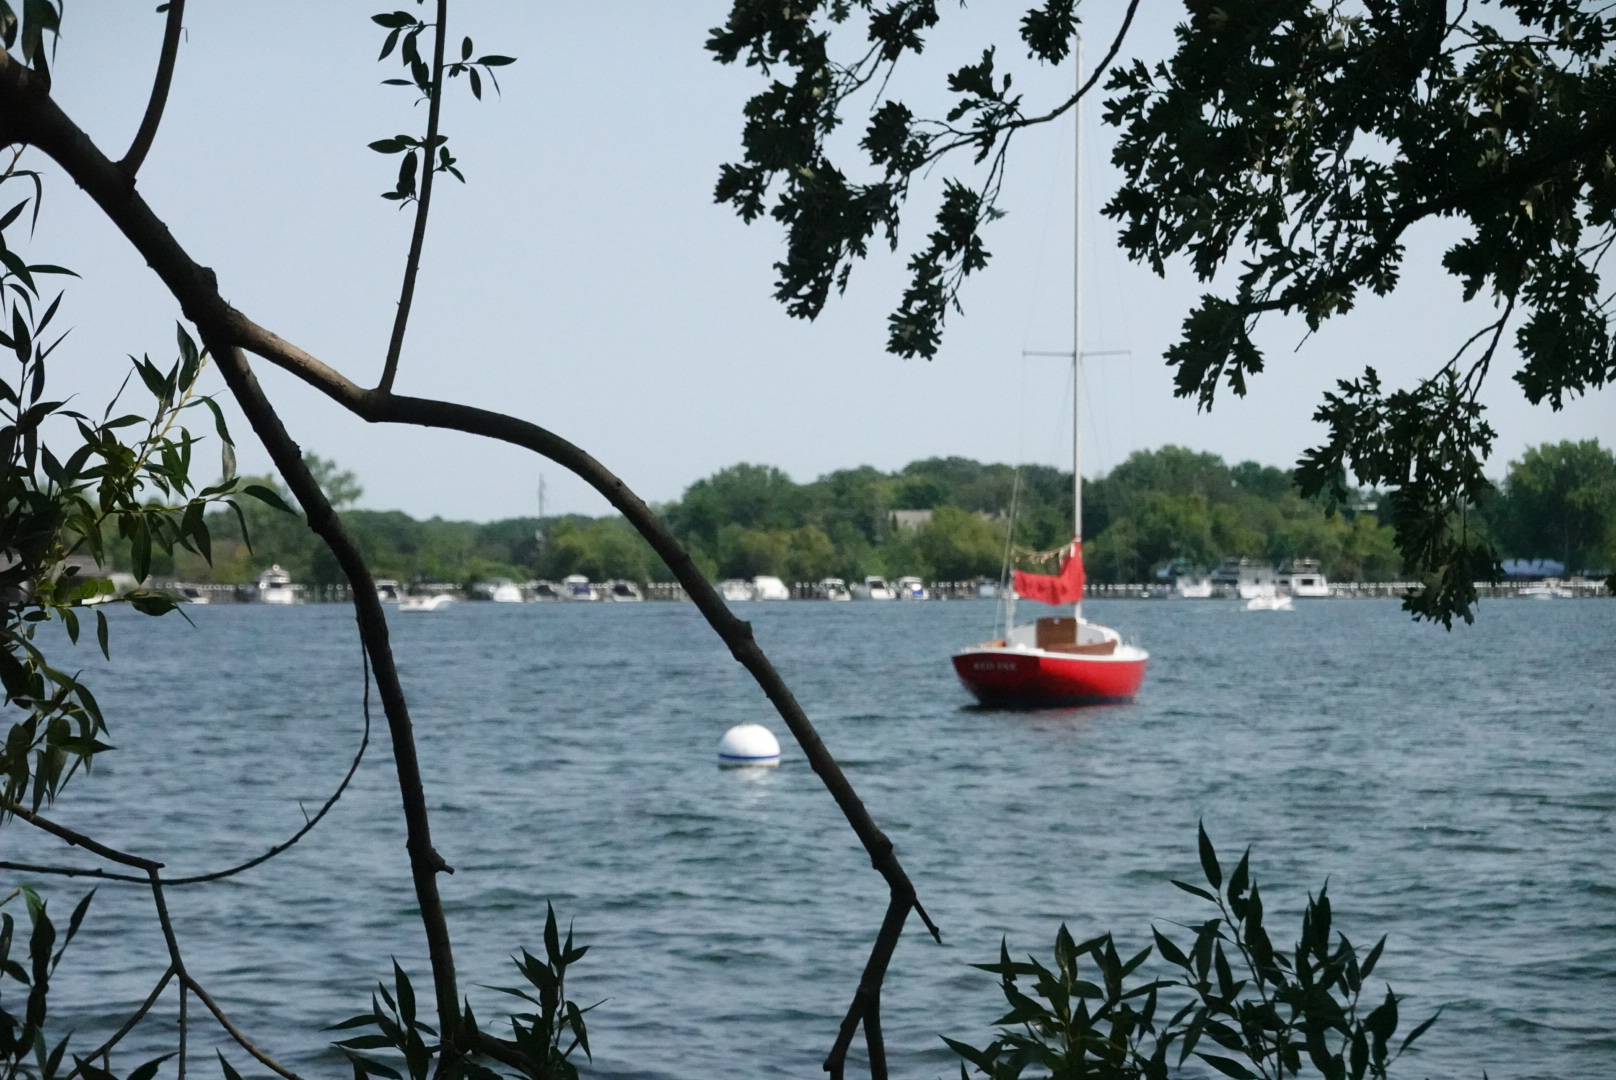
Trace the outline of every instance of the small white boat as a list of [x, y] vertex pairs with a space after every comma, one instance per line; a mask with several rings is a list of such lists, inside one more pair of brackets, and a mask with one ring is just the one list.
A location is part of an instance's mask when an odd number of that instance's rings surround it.
[[433, 593], [429, 594], [407, 595], [400, 599], [398, 610], [402, 612], [433, 612], [443, 610], [456, 602], [455, 598], [449, 593]]
[[563, 599], [570, 601], [594, 601], [599, 599], [599, 595], [594, 586], [585, 575], [577, 574], [565, 576], [560, 584], [560, 594]]
[[817, 583], [816, 592], [822, 599], [834, 601], [849, 601], [853, 598], [844, 580], [839, 578], [826, 578]]
[[927, 590], [922, 579], [915, 576], [904, 576], [899, 578], [893, 587], [897, 598], [901, 600], [926, 600], [930, 598]]
[[175, 587], [176, 591], [183, 602], [199, 605], [208, 605], [211, 601], [209, 594], [196, 585], [182, 584]]
[[292, 583], [290, 575], [276, 563], [257, 577], [257, 599], [262, 603], [282, 605], [291, 605], [301, 602], [300, 588]]
[[635, 583], [625, 580], [613, 580], [606, 583], [605, 590], [605, 599], [615, 602], [643, 602], [644, 597], [641, 591]]
[[1517, 597], [1542, 600], [1570, 598], [1575, 595], [1571, 589], [1565, 587], [1559, 578], [1549, 578], [1522, 586], [1517, 593]]
[[890, 585], [883, 577], [871, 575], [865, 578], [863, 584], [854, 586], [851, 591], [854, 599], [863, 600], [891, 600], [896, 599], [896, 594]]
[[1174, 580], [1174, 586], [1173, 595], [1179, 598], [1188, 599], [1204, 599], [1211, 598], [1213, 594], [1211, 579], [1205, 576], [1197, 576], [1181, 575]]
[[393, 579], [375, 579], [374, 584], [378, 600], [384, 603], [396, 603], [400, 602], [403, 592], [398, 581]]
[[529, 581], [524, 588], [529, 595], [528, 599], [535, 602], [551, 602], [563, 599], [559, 587], [555, 583], [547, 581]]
[[1245, 605], [1245, 611], [1288, 611], [1293, 610], [1293, 604], [1291, 596], [1272, 590], [1260, 593], [1248, 599]]
[[779, 577], [763, 575], [755, 577], [751, 582], [751, 586], [754, 599], [761, 601], [780, 601], [792, 599], [791, 591]]
[[494, 582], [489, 592], [489, 599], [496, 603], [522, 603], [524, 599], [520, 587], [505, 578]]
[[735, 602], [752, 601], [755, 597], [752, 586], [749, 582], [739, 579], [725, 579], [718, 583], [717, 588], [720, 595], [726, 602]]

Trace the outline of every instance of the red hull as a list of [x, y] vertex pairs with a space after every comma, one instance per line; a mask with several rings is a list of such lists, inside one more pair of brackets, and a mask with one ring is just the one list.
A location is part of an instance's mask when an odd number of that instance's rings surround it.
[[1054, 654], [1043, 650], [999, 649], [971, 649], [952, 656], [955, 670], [964, 685], [984, 706], [1033, 707], [1127, 701], [1135, 696], [1143, 680], [1148, 658], [1102, 657]]

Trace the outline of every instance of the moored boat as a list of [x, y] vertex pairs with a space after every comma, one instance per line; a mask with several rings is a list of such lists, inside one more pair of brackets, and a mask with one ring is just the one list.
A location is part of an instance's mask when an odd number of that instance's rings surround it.
[[892, 600], [896, 598], [896, 594], [885, 578], [871, 574], [865, 578], [863, 584], [853, 586], [851, 590], [852, 598], [858, 600]]
[[894, 588], [897, 598], [901, 600], [924, 600], [929, 599], [930, 595], [921, 578], [914, 576], [905, 576], [897, 579]]
[[[1073, 541], [1058, 553], [1061, 559], [1056, 575], [1033, 574], [1015, 570], [1005, 609], [1006, 637], [964, 648], [951, 658], [961, 683], [986, 706], [1035, 708], [1132, 700], [1139, 690], [1146, 671], [1148, 652], [1124, 641], [1116, 630], [1086, 621], [1081, 614], [1085, 579], [1082, 558], [1081, 382], [1082, 366], [1080, 248], [1074, 235], [1072, 454], [1074, 493]], [[1071, 604], [1071, 617], [1043, 617], [1030, 625], [1015, 626], [1014, 606], [1017, 596], [1055, 606]], [[1081, 223], [1080, 183], [1076, 197], [1074, 223]]]
[[762, 575], [753, 578], [751, 584], [754, 599], [761, 601], [780, 601], [792, 599], [790, 590], [778, 576]]

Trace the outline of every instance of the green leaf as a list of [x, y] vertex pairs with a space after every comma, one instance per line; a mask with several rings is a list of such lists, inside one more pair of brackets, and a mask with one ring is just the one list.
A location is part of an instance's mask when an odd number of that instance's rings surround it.
[[143, 1063], [128, 1074], [126, 1080], [153, 1080], [160, 1065], [170, 1058], [175, 1056], [174, 1051]]
[[1236, 1080], [1263, 1080], [1260, 1076], [1234, 1060], [1219, 1056], [1200, 1053], [1195, 1055], [1210, 1065], [1219, 1072]]
[[1164, 936], [1160, 931], [1153, 928], [1153, 932], [1158, 950], [1169, 963], [1182, 968], [1188, 968], [1190, 965], [1188, 957], [1169, 939]]
[[1204, 824], [1198, 822], [1198, 842], [1200, 861], [1208, 882], [1216, 890], [1221, 886], [1223, 878], [1221, 868], [1218, 863], [1213, 846], [1204, 828]]
[[242, 1080], [241, 1076], [233, 1066], [223, 1056], [221, 1051], [216, 1051], [223, 1073], [225, 1080]]
[[1215, 904], [1218, 898], [1206, 890], [1189, 884], [1176, 879], [1170, 879], [1171, 884], [1179, 888], [1184, 891], [1192, 894]]
[[1441, 1015], [1443, 1008], [1439, 1007], [1436, 1013], [1416, 1027], [1402, 1042], [1397, 1050], [1398, 1056], [1411, 1045], [1433, 1025]]
[[297, 517], [297, 513], [275, 490], [261, 485], [253, 484], [243, 487], [243, 493], [253, 497], [273, 508]]

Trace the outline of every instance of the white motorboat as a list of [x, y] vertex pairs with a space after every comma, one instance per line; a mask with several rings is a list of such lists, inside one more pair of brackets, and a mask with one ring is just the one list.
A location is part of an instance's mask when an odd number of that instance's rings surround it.
[[539, 580], [528, 582], [525, 588], [530, 600], [536, 602], [549, 602], [563, 599], [559, 586], [552, 582]]
[[594, 601], [600, 598], [595, 587], [586, 576], [579, 574], [573, 574], [563, 578], [560, 584], [560, 594], [563, 599], [570, 601]]
[[1199, 576], [1181, 575], [1174, 580], [1173, 595], [1179, 598], [1188, 599], [1206, 599], [1212, 597], [1213, 591], [1211, 579], [1206, 576]]
[[854, 585], [851, 591], [853, 598], [859, 600], [891, 600], [896, 599], [896, 593], [888, 582], [883, 577], [872, 575], [866, 577], [861, 585]]
[[605, 586], [605, 599], [615, 602], [643, 602], [644, 598], [643, 594], [636, 584], [627, 580], [613, 580], [607, 582]]
[[818, 582], [816, 591], [820, 598], [833, 601], [849, 601], [853, 598], [844, 580], [839, 578], [825, 578]]
[[1307, 559], [1296, 559], [1281, 569], [1278, 581], [1278, 588], [1296, 598], [1328, 598], [1330, 594], [1329, 584], [1323, 573], [1317, 560]]
[[175, 585], [175, 590], [183, 602], [199, 605], [206, 605], [211, 603], [211, 596], [198, 585], [184, 584]]
[[257, 598], [259, 602], [270, 604], [289, 605], [301, 602], [301, 588], [293, 584], [291, 576], [276, 563], [257, 577]]
[[726, 579], [718, 582], [717, 589], [722, 599], [728, 602], [741, 602], [755, 599], [752, 585], [747, 581], [739, 579]]
[[780, 601], [792, 599], [791, 591], [779, 577], [763, 575], [754, 577], [751, 584], [754, 599], [761, 601]]
[[901, 600], [926, 600], [930, 598], [927, 590], [922, 579], [915, 576], [904, 576], [897, 579], [893, 587], [897, 598]]
[[1245, 611], [1288, 611], [1293, 610], [1293, 602], [1291, 597], [1270, 587], [1268, 591], [1260, 592], [1248, 599], [1245, 605]]
[[1533, 582], [1522, 586], [1517, 592], [1518, 598], [1541, 599], [1539, 600], [1570, 598], [1575, 595], [1573, 591], [1562, 584], [1561, 579], [1555, 578], [1548, 578], [1541, 581]]
[[375, 579], [373, 583], [375, 588], [378, 600], [384, 603], [396, 603], [400, 602], [403, 592], [398, 581], [393, 579]]
[[456, 602], [455, 597], [446, 592], [402, 596], [397, 609], [401, 612], [432, 612], [444, 610]]
[[500, 579], [493, 584], [489, 592], [489, 599], [496, 603], [521, 603], [525, 599], [519, 586], [506, 579]]

